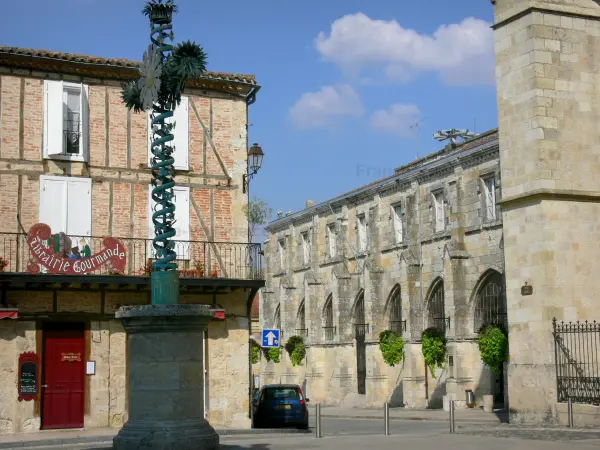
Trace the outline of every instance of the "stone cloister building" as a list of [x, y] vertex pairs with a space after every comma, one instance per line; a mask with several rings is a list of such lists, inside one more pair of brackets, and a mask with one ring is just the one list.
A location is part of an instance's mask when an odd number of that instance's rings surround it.
[[[501, 181], [497, 130], [491, 130], [461, 144], [450, 144], [440, 151], [397, 169], [393, 175], [317, 205], [308, 204], [306, 209], [269, 223], [265, 255], [267, 268], [266, 285], [261, 295], [260, 318], [262, 328], [281, 328], [283, 344], [292, 334], [304, 337], [307, 347], [305, 365], [294, 367], [283, 349], [281, 363], [262, 361], [261, 383], [288, 382], [303, 385], [312, 401], [325, 404], [379, 406], [384, 402], [412, 407], [441, 405], [443, 396], [448, 394], [460, 401], [465, 399], [464, 389], [473, 389], [479, 402], [482, 395], [494, 393], [501, 404], [504, 400], [504, 376], [494, 376], [481, 362], [475, 334], [482, 325], [492, 322], [504, 323], [506, 317], [502, 223], [498, 203], [501, 198]], [[434, 379], [426, 370], [420, 344], [422, 331], [432, 326], [444, 329], [448, 339], [448, 357], [445, 369], [437, 369]], [[386, 366], [379, 349], [379, 333], [389, 329], [397, 331], [405, 340], [405, 360], [397, 367]]]

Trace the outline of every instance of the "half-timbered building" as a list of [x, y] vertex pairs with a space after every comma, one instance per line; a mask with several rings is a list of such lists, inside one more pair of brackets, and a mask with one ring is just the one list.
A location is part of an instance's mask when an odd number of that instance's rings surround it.
[[[126, 370], [126, 335], [114, 312], [119, 306], [150, 303], [150, 268], [153, 259], [149, 116], [127, 110], [121, 98], [121, 83], [137, 77], [140, 62], [0, 46], [0, 207], [3, 221], [0, 230], [0, 294], [0, 362], [0, 433], [28, 432], [41, 429], [122, 426], [127, 419]], [[259, 87], [253, 75], [207, 72], [200, 79], [188, 80], [184, 98], [175, 111], [176, 226], [176, 249], [180, 275], [180, 302], [217, 305], [226, 312], [210, 324], [203, 342], [181, 343], [185, 345], [205, 345], [205, 412], [215, 427], [249, 427], [250, 366], [249, 361], [250, 304], [262, 282], [260, 246], [248, 243], [248, 225], [243, 206], [247, 203], [247, 192], [244, 188], [248, 147], [247, 122], [249, 104], [254, 103]], [[70, 263], [74, 273], [57, 273], [50, 259], [40, 262], [41, 247], [33, 252], [27, 236], [33, 224], [47, 224], [52, 232], [37, 241], [49, 253]], [[106, 237], [114, 237], [122, 244], [123, 268], [104, 264], [85, 267], [85, 259], [106, 250]]]

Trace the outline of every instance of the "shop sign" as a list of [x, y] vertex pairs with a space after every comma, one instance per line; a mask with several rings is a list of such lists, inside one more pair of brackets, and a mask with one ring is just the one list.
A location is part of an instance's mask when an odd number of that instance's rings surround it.
[[18, 401], [30, 401], [38, 398], [39, 380], [39, 362], [37, 354], [33, 352], [26, 352], [19, 355], [18, 390]]
[[83, 237], [77, 245], [71, 246], [71, 239], [64, 233], [52, 235], [50, 227], [45, 224], [37, 224], [32, 226], [28, 234], [27, 240], [32, 259], [27, 267], [28, 272], [35, 274], [41, 272], [40, 265], [46, 269], [48, 273], [57, 274], [80, 275], [94, 272], [104, 265], [108, 265], [111, 272], [124, 273], [126, 260], [126, 249], [122, 242], [112, 237], [103, 237], [104, 248], [95, 254], [91, 254], [90, 243]]
[[81, 353], [61, 353], [61, 362], [80, 362], [81, 360]]

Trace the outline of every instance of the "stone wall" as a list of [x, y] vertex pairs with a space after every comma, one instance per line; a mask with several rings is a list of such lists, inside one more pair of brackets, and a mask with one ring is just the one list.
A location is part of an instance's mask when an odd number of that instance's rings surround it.
[[[380, 406], [384, 401], [411, 407], [442, 405], [442, 397], [447, 394], [448, 369], [436, 371], [436, 377], [426, 376], [420, 345], [422, 329], [434, 325], [447, 327], [448, 353], [454, 358], [453, 390], [463, 389], [460, 399], [464, 399], [464, 389], [473, 388], [479, 397], [491, 389], [490, 382], [481, 378], [482, 365], [472, 350], [477, 331], [473, 322], [478, 294], [489, 274], [503, 274], [502, 224], [495, 204], [492, 217], [488, 217], [484, 179], [495, 178], [495, 199], [501, 199], [501, 184], [496, 133], [492, 131], [456, 147], [450, 146], [437, 153], [398, 170], [394, 176], [273, 222], [268, 226], [269, 236], [265, 249], [267, 272], [260, 322], [262, 327], [275, 327], [278, 309], [284, 341], [299, 331], [299, 307], [304, 302], [308, 352], [305, 367], [293, 368], [286, 357], [280, 364], [263, 363], [263, 383], [276, 381], [306, 383], [311, 397], [328, 404]], [[356, 342], [354, 338], [355, 309], [360, 293], [364, 293], [365, 322], [369, 325], [366, 340], [366, 395], [357, 395]], [[405, 320], [405, 361], [398, 367], [389, 367], [384, 363], [378, 345], [379, 333]], [[444, 200], [444, 230], [435, 230], [435, 206], [431, 195], [440, 191]], [[332, 341], [327, 341], [324, 329], [326, 300], [332, 297], [333, 323], [337, 330]], [[368, 249], [364, 253], [358, 250], [358, 218], [365, 215], [368, 228]], [[436, 285], [443, 281], [443, 302], [437, 319], [432, 317], [431, 298]], [[403, 239], [398, 243], [394, 228], [394, 205], [402, 206]], [[401, 300], [401, 317], [391, 317], [391, 293], [399, 288]], [[310, 235], [310, 261], [304, 261], [302, 233]], [[335, 227], [335, 255], [331, 257], [328, 230]], [[284, 264], [281, 265], [280, 242], [285, 243]], [[505, 304], [500, 293], [500, 309]], [[500, 313], [504, 321], [505, 310]]]
[[[101, 311], [101, 293], [61, 291], [56, 292], [56, 308], [53, 307], [53, 293], [40, 291], [9, 291], [7, 296], [9, 304], [16, 306], [25, 320], [0, 320], [0, 374], [7, 382], [0, 384], [0, 434], [39, 431], [41, 406], [39, 401], [17, 402], [17, 366], [19, 355], [26, 351], [35, 351], [42, 359], [43, 318], [35, 318], [42, 310], [55, 321], [66, 320], [84, 322], [87, 354], [84, 359], [96, 362], [96, 375], [86, 375], [86, 390], [84, 423], [86, 428], [109, 427], [121, 427], [128, 419], [126, 334], [119, 320], [114, 319], [114, 312], [119, 306], [148, 303], [148, 294], [141, 292], [106, 292], [104, 301], [105, 309]], [[250, 371], [248, 355], [249, 323], [247, 304], [249, 292], [241, 289], [230, 294], [218, 296], [218, 305], [226, 309], [226, 321], [214, 320], [209, 325], [207, 351], [207, 403], [209, 420], [215, 427], [249, 428], [249, 383]], [[181, 303], [196, 303], [213, 304], [212, 296], [187, 294], [181, 297]]]
[[[598, 266], [600, 233], [596, 224], [600, 209], [599, 202], [600, 184], [598, 160], [600, 149], [596, 127], [600, 120], [600, 110], [594, 96], [600, 83], [597, 72], [598, 54], [600, 50], [600, 8], [595, 0], [516, 1], [498, 0], [495, 4], [496, 64], [502, 172], [504, 183], [503, 217], [508, 313], [510, 328], [510, 361], [508, 366], [511, 421], [565, 423], [564, 404], [557, 404], [556, 365], [552, 321], [598, 320], [600, 316], [595, 278]], [[588, 407], [589, 411], [581, 416], [588, 424], [597, 424], [599, 408]], [[523, 296], [520, 288], [526, 284], [533, 287], [533, 295]], [[575, 371], [581, 369], [580, 355], [573, 353]]]

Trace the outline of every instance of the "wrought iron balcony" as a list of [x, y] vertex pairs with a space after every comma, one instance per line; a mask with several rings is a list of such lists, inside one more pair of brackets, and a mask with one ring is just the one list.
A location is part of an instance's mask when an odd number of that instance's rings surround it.
[[[181, 278], [221, 278], [247, 280], [263, 280], [261, 245], [248, 243], [197, 241], [175, 241], [174, 250], [177, 254], [178, 270]], [[22, 233], [0, 233], [0, 256], [5, 262], [4, 267], [0, 259], [0, 271], [21, 273], [28, 271], [28, 265], [34, 262], [26, 235]], [[104, 248], [104, 237], [69, 236], [56, 234], [44, 244], [53, 254], [76, 260], [93, 255]], [[134, 276], [149, 276], [151, 272], [151, 264], [155, 257], [155, 253], [151, 239], [135, 238], [118, 238], [125, 247], [126, 255], [125, 271], [121, 275]], [[108, 265], [102, 265], [90, 275], [116, 275]], [[48, 272], [40, 264], [40, 273]]]
[[308, 337], [308, 329], [305, 328], [295, 329], [297, 335], [303, 337]]
[[406, 330], [406, 320], [394, 320], [389, 322], [389, 324], [390, 330], [395, 332], [400, 336], [404, 335], [403, 334]]
[[432, 326], [442, 331], [442, 332], [446, 332], [450, 327], [450, 318], [448, 317], [435, 317], [431, 319], [431, 322]]
[[325, 333], [325, 340], [329, 341], [333, 341], [336, 331], [336, 327], [334, 326], [330, 326], [332, 327], [323, 327], [323, 329]]

